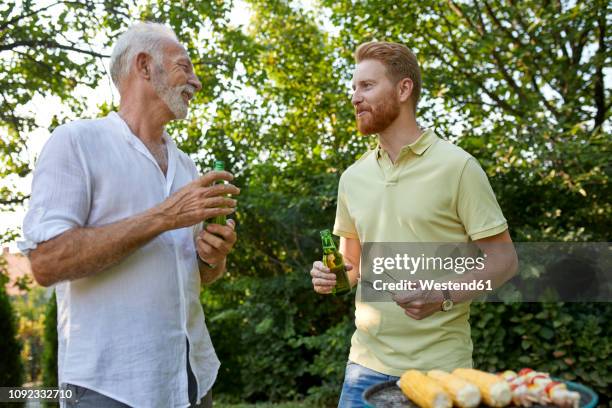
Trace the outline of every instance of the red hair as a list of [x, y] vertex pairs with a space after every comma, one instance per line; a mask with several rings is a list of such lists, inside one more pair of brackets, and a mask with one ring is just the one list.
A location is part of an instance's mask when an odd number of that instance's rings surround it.
[[416, 56], [409, 48], [402, 44], [390, 42], [374, 41], [360, 44], [354, 54], [356, 63], [371, 59], [379, 61], [386, 67], [387, 75], [392, 82], [396, 84], [402, 79], [407, 78], [411, 79], [413, 86], [411, 97], [413, 104], [413, 108], [415, 112], [420, 95], [422, 86], [420, 69]]

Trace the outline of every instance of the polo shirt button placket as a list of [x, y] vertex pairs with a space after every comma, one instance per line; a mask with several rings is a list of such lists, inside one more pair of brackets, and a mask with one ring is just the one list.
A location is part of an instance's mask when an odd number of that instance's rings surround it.
[[395, 164], [390, 164], [388, 167], [387, 171], [388, 177], [386, 177], [386, 186], [388, 187], [392, 187], [396, 185], [398, 181], [398, 175], [399, 167], [397, 162], [397, 160]]
[[396, 169], [393, 169], [393, 171], [391, 171], [389, 176], [386, 179], [386, 185], [387, 187], [391, 187], [396, 185], [398, 181], [397, 173]]

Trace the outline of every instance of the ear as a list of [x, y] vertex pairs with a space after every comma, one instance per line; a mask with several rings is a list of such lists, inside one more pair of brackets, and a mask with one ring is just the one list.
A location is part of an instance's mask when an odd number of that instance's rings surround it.
[[413, 81], [409, 78], [402, 78], [398, 83], [399, 100], [401, 103], [405, 102], [409, 100], [411, 96], [413, 88]]
[[142, 52], [137, 54], [136, 59], [135, 57], [136, 71], [138, 76], [148, 80], [151, 78], [152, 70], [153, 66], [152, 61], [152, 57], [146, 53]]

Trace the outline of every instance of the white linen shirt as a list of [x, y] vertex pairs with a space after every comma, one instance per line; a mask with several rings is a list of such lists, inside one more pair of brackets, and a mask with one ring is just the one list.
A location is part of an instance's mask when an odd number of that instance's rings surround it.
[[[190, 363], [198, 384], [198, 400], [206, 394], [214, 383], [220, 364], [212, 345], [199, 299], [200, 281], [194, 241], [196, 226], [168, 231], [158, 236], [116, 265], [94, 275], [56, 284], [59, 348], [58, 352], [59, 382], [82, 386], [134, 407], [185, 407], [189, 405], [186, 363], [186, 336], [190, 344]], [[24, 241], [18, 244], [23, 253], [27, 253], [41, 243], [75, 227], [93, 227], [109, 224], [153, 208], [199, 175], [192, 160], [164, 133], [168, 154], [168, 168], [166, 177], [144, 144], [131, 131], [118, 114], [112, 113], [105, 118], [93, 120], [81, 120], [58, 127], [52, 134], [41, 153], [34, 172], [30, 205], [23, 224]]]

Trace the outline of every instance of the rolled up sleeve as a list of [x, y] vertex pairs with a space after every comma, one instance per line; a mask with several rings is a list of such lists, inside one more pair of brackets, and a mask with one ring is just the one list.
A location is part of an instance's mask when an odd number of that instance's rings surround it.
[[70, 229], [86, 225], [91, 203], [90, 196], [91, 186], [82, 157], [69, 128], [65, 126], [60, 126], [53, 132], [39, 156], [33, 176], [32, 189], [29, 205], [23, 224], [23, 240], [17, 243], [20, 251], [26, 254], [37, 247], [39, 243], [47, 241]]
[[467, 233], [473, 241], [499, 234], [509, 228], [507, 222], [497, 201], [486, 174], [474, 158], [470, 158], [466, 163], [460, 178], [457, 211]]

